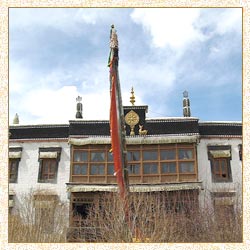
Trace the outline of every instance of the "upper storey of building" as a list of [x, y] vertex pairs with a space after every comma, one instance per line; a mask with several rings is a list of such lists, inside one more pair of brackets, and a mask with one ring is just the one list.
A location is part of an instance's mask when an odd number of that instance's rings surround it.
[[[200, 122], [198, 118], [192, 117], [190, 115], [190, 103], [185, 90], [183, 101], [183, 117], [147, 118], [148, 106], [146, 105], [134, 105], [135, 101], [133, 88], [130, 96], [131, 106], [123, 106], [124, 117], [126, 132], [126, 136], [129, 138], [135, 138], [139, 137], [148, 138], [152, 137], [181, 136], [212, 137], [242, 137], [242, 122]], [[14, 122], [15, 124], [10, 126], [10, 132], [9, 136], [10, 140], [27, 140], [48, 139], [53, 140], [74, 138], [95, 137], [110, 137], [110, 125], [108, 120], [86, 120], [82, 118], [82, 109], [81, 98], [77, 97], [77, 101], [76, 120], [70, 120], [68, 124], [55, 124], [33, 125], [22, 125], [17, 122], [17, 117], [15, 117]]]

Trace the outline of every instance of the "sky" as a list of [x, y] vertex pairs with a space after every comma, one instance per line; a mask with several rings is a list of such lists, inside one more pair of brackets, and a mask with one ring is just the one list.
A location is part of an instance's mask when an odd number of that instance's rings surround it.
[[109, 69], [107, 65], [110, 48], [109, 43], [110, 27], [113, 23], [117, 32], [119, 43], [119, 72], [123, 105], [132, 105], [129, 101], [131, 87], [134, 87], [136, 101], [135, 105], [148, 105], [147, 118], [166, 117], [183, 117], [182, 105], [183, 91], [188, 90], [191, 107], [191, 117], [197, 117], [201, 121], [242, 121], [242, 8], [82, 8], [9, 8], [9, 123], [12, 124], [15, 113], [19, 115], [20, 124], [68, 124], [69, 120], [75, 120], [77, 95], [82, 97], [83, 111], [83, 119], [88, 120], [109, 119], [110, 99], [109, 84]]

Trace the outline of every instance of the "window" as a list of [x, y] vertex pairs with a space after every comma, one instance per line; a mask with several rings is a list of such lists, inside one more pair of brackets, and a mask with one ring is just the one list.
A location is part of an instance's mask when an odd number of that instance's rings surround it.
[[158, 158], [158, 152], [156, 151], [143, 151], [143, 159], [144, 161], [148, 161], [157, 160]]
[[230, 162], [231, 158], [231, 147], [229, 146], [208, 146], [208, 157], [210, 161], [211, 165], [212, 181], [215, 182], [230, 182], [232, 181], [231, 170]]
[[88, 156], [87, 152], [83, 151], [76, 151], [74, 154], [74, 162], [87, 162], [88, 160]]
[[158, 164], [156, 163], [147, 163], [143, 164], [143, 173], [146, 174], [157, 174], [158, 172]]
[[193, 159], [193, 150], [189, 149], [179, 149], [178, 152], [178, 159]]
[[89, 211], [90, 208], [92, 207], [94, 200], [93, 194], [87, 193], [86, 194], [82, 193], [72, 193], [71, 202], [72, 208], [71, 206], [72, 212], [72, 217], [71, 217], [73, 226], [82, 226], [83, 220], [87, 218]]
[[132, 150], [127, 152], [128, 170], [129, 175], [140, 175], [140, 168], [141, 170], [140, 164], [141, 166], [140, 161], [140, 151], [136, 150]]
[[83, 164], [79, 165], [80, 164], [75, 164], [73, 168], [73, 175], [87, 175], [87, 168], [88, 168], [87, 164]]
[[20, 147], [10, 147], [9, 150], [9, 182], [12, 183], [17, 183], [18, 175], [18, 171], [19, 163], [21, 159], [22, 148]]
[[38, 181], [42, 183], [55, 183], [57, 179], [58, 166], [60, 158], [61, 150], [61, 148], [54, 147], [52, 148], [40, 148], [39, 151], [39, 159], [38, 159], [40, 163], [39, 170]]
[[9, 200], [8, 204], [9, 208], [9, 212], [11, 215], [12, 210], [14, 206], [14, 194], [13, 193], [9, 193]]
[[20, 159], [9, 159], [9, 182], [12, 183], [17, 183], [18, 173], [18, 168]]
[[138, 151], [129, 151], [127, 154], [127, 160], [130, 161], [139, 161], [140, 159], [140, 152]]
[[105, 160], [105, 152], [91, 152], [91, 162], [104, 162]]
[[171, 149], [167, 150], [161, 150], [160, 155], [161, 160], [175, 160], [176, 158], [176, 153], [175, 149]]
[[51, 208], [47, 207], [43, 207], [39, 208], [36, 208], [35, 213], [35, 220], [37, 227], [38, 225], [40, 229], [45, 232], [53, 232], [54, 224], [54, 220], [53, 211]]
[[112, 164], [108, 164], [108, 169], [107, 174], [110, 175], [114, 175], [114, 165]]
[[129, 174], [134, 175], [139, 175], [140, 173], [140, 165], [138, 164], [128, 164], [128, 170]]
[[164, 198], [163, 203], [165, 203], [166, 211], [172, 213], [183, 213], [188, 214], [195, 211], [197, 209], [198, 211], [199, 205], [198, 198], [199, 192], [196, 190], [184, 190], [182, 191], [175, 191], [166, 193]]
[[238, 145], [239, 153], [239, 158], [241, 162], [242, 160], [242, 144], [240, 144]]
[[100, 151], [94, 151], [90, 152], [90, 175], [105, 175], [105, 170], [106, 154], [104, 154], [108, 152]]
[[152, 174], [159, 174], [158, 167], [158, 150], [149, 150], [145, 149], [142, 151], [143, 169], [143, 174], [147, 174], [145, 175]]
[[41, 180], [48, 181], [54, 180], [56, 176], [56, 171], [57, 163], [56, 159], [44, 159], [42, 160], [41, 173]]
[[[190, 180], [196, 178], [197, 173], [196, 169], [197, 169], [195, 144], [187, 144], [145, 145], [127, 145], [127, 167], [128, 173], [132, 178], [131, 183], [150, 181], [149, 176], [152, 175], [155, 183], [156, 182], [159, 177], [159, 182], [163, 182], [179, 180]], [[94, 145], [78, 146], [72, 146], [71, 169], [71, 182], [86, 182], [111, 183], [115, 182], [114, 173], [115, 172], [114, 167], [113, 155], [109, 152], [111, 145]], [[161, 174], [165, 177], [160, 178]], [[144, 176], [147, 178], [139, 178]]]
[[229, 178], [227, 162], [227, 159], [223, 158], [219, 158], [217, 159], [213, 159], [213, 174], [215, 179], [218, 180], [228, 179]]
[[194, 162], [180, 162], [179, 165], [179, 172], [184, 173], [193, 173], [194, 171]]
[[90, 169], [90, 174], [93, 175], [104, 175], [105, 173], [105, 165], [102, 165], [98, 164], [100, 165], [91, 164]]
[[72, 171], [72, 175], [73, 177], [82, 176], [93, 176], [97, 175], [101, 176], [110, 175], [114, 176], [114, 168], [113, 157], [112, 153], [109, 152], [110, 148], [110, 146], [106, 146], [97, 147], [93, 147], [89, 146], [85, 147], [73, 147], [72, 152], [73, 152]]
[[112, 175], [113, 176], [115, 171], [114, 170], [113, 158], [113, 154], [112, 153], [108, 151], [107, 154], [107, 173], [108, 175]]
[[38, 227], [44, 232], [53, 232], [55, 224], [55, 213], [57, 209], [58, 203], [59, 205], [59, 200], [57, 195], [45, 195], [41, 194], [43, 195], [34, 195], [35, 218], [35, 222]]
[[195, 172], [195, 166], [196, 160], [194, 147], [191, 145], [186, 145], [176, 144], [178, 145], [169, 146], [169, 148], [163, 149], [161, 149], [160, 156], [161, 173], [164, 174], [168, 174], [168, 175], [180, 173], [181, 174], [194, 174]]
[[161, 172], [164, 173], [176, 173], [176, 162], [169, 162], [164, 163], [161, 163]]
[[212, 195], [214, 203], [214, 212], [216, 220], [220, 221], [221, 220], [229, 224], [234, 222], [235, 216], [235, 212], [234, 208], [235, 202], [235, 193], [232, 194], [228, 193], [224, 193], [224, 195], [223, 197], [223, 193], [212, 193]]

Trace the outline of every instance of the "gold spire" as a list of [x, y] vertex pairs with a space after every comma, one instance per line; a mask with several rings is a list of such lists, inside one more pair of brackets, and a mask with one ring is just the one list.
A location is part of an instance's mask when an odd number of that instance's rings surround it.
[[134, 90], [132, 86], [131, 93], [130, 101], [132, 105], [133, 107], [135, 102]]

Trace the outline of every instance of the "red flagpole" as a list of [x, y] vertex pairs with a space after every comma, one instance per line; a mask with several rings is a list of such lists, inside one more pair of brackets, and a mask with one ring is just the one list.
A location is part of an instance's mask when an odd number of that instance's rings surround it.
[[110, 67], [110, 87], [111, 95], [110, 118], [110, 129], [112, 149], [114, 162], [115, 174], [117, 178], [117, 182], [119, 190], [120, 196], [124, 202], [125, 211], [128, 217], [128, 203], [127, 199], [129, 191], [127, 166], [126, 147], [125, 135], [126, 135], [125, 129], [125, 125], [121, 94], [119, 78], [118, 69], [118, 44], [117, 35], [113, 25], [112, 24], [110, 35], [110, 51], [109, 62], [108, 66]]

